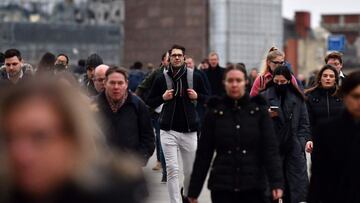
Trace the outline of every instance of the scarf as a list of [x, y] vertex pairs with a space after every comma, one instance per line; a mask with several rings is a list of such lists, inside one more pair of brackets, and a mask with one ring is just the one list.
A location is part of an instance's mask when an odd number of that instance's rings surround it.
[[113, 113], [115, 113], [122, 107], [126, 100], [128, 96], [128, 92], [126, 91], [123, 98], [118, 101], [115, 101], [110, 98], [106, 93], [106, 96], [107, 100]]
[[187, 69], [185, 65], [181, 66], [177, 72], [175, 72], [173, 67], [170, 65], [167, 73], [172, 79], [174, 92], [174, 96], [178, 96], [183, 97], [184, 95], [184, 85], [181, 78], [185, 74]]

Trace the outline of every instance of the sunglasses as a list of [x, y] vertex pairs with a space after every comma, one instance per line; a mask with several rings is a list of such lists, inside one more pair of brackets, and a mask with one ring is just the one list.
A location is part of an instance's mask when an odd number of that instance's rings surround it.
[[283, 61], [270, 61], [276, 65], [282, 65], [286, 62]]

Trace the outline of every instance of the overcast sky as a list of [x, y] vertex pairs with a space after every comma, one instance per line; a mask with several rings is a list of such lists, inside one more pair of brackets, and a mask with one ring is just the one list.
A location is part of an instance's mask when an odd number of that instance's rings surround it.
[[332, 0], [283, 0], [283, 16], [293, 20], [295, 11], [311, 11], [311, 27], [315, 27], [319, 26], [321, 18], [321, 14], [344, 13], [355, 13], [360, 14], [360, 0], [342, 0], [338, 1]]

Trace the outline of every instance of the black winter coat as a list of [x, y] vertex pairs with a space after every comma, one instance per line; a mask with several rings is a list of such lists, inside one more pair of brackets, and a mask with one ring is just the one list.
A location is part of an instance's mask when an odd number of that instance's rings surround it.
[[150, 115], [145, 104], [136, 96], [129, 92], [128, 97], [122, 107], [114, 114], [111, 109], [106, 97], [105, 92], [103, 92], [95, 98], [95, 100], [101, 113], [102, 119], [103, 119], [102, 128], [107, 138], [109, 145], [114, 147], [119, 150], [126, 151], [135, 152], [143, 158], [145, 162], [152, 156], [155, 147], [154, 142], [154, 133], [152, 128]]
[[[160, 129], [168, 131], [169, 130], [176, 130], [172, 128], [174, 124], [174, 117], [180, 115], [175, 115], [175, 108], [179, 108], [184, 109], [184, 119], [181, 119], [181, 122], [185, 122], [186, 129], [183, 130], [183, 132], [194, 132], [198, 130], [199, 121], [199, 117], [196, 111], [196, 105], [203, 105], [208, 98], [208, 92], [201, 76], [198, 72], [194, 71], [193, 80], [193, 88], [196, 92], [198, 96], [197, 101], [193, 101], [188, 97], [187, 93], [185, 93], [181, 103], [178, 102], [179, 98], [174, 97], [172, 100], [166, 101], [163, 100], [162, 95], [166, 92], [167, 88], [165, 77], [163, 74], [159, 74], [156, 78], [152, 86], [150, 94], [146, 102], [150, 107], [155, 108], [163, 104], [162, 111], [159, 118]], [[186, 72], [182, 78], [183, 83], [185, 86], [184, 90], [188, 89], [187, 78], [186, 79]]]
[[239, 100], [234, 100], [227, 97], [220, 99], [210, 99], [208, 104], [209, 110], [206, 114], [202, 128], [201, 135], [191, 178], [189, 190], [189, 197], [197, 198], [199, 195], [207, 174], [214, 152], [216, 152], [216, 156], [211, 168], [210, 177], [208, 184], [208, 188], [213, 191], [223, 191], [238, 192], [240, 191], [265, 189], [265, 168], [268, 176], [271, 188], [283, 188], [283, 179], [280, 156], [271, 120], [264, 105], [266, 103], [264, 99], [257, 97], [250, 99], [247, 95]]
[[334, 119], [320, 124], [314, 129], [314, 150], [312, 154], [312, 173], [310, 185], [309, 203], [356, 203], [360, 202], [360, 195], [359, 191], [360, 185], [360, 133], [360, 122], [354, 120], [350, 113], [345, 110], [343, 113]]
[[307, 106], [311, 128], [313, 130], [316, 125], [321, 122], [339, 116], [342, 112], [344, 108], [343, 105], [342, 100], [340, 97], [334, 96], [333, 95], [336, 89], [335, 88], [329, 89], [325, 89], [319, 87], [314, 90], [308, 93], [307, 96]]
[[223, 83], [223, 77], [225, 69], [221, 67], [218, 65], [217, 67], [213, 69], [209, 67], [208, 69], [204, 70], [205, 73], [210, 83], [211, 89], [211, 95], [214, 96], [223, 96], [225, 93], [225, 91]]
[[304, 100], [289, 90], [287, 90], [286, 95], [285, 101], [282, 108], [281, 99], [277, 94], [274, 86], [272, 86], [267, 88], [264, 92], [260, 93], [267, 99], [269, 106], [275, 106], [279, 107], [279, 114], [278, 118], [273, 119], [275, 126], [280, 126], [284, 125], [291, 115], [292, 113], [292, 120], [291, 124], [292, 130], [292, 135], [296, 136], [299, 140], [302, 148], [305, 148], [306, 141], [309, 141], [311, 135], [310, 126], [307, 108]]

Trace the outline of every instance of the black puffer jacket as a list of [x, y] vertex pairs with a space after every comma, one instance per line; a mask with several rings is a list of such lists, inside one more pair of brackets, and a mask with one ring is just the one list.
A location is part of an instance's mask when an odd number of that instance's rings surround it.
[[335, 88], [330, 89], [326, 89], [318, 87], [314, 90], [308, 93], [307, 96], [307, 106], [309, 115], [310, 123], [312, 130], [313, 130], [316, 125], [321, 122], [328, 120], [337, 116], [340, 115], [344, 108], [341, 97], [335, 96], [332, 95], [335, 93]]
[[219, 99], [211, 99], [208, 104], [209, 108], [204, 121], [191, 179], [189, 190], [189, 197], [197, 198], [199, 195], [207, 174], [214, 153], [216, 150], [216, 157], [211, 168], [210, 178], [208, 184], [209, 189], [213, 191], [240, 191], [256, 189], [264, 189], [266, 184], [264, 179], [265, 173], [264, 167], [268, 175], [271, 189], [283, 187], [283, 178], [280, 157], [271, 120], [265, 107], [265, 100], [260, 97], [251, 98], [247, 95], [241, 99], [236, 101], [226, 97]]

